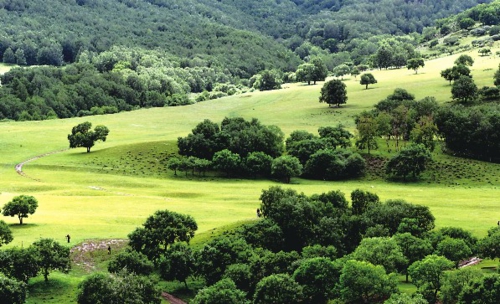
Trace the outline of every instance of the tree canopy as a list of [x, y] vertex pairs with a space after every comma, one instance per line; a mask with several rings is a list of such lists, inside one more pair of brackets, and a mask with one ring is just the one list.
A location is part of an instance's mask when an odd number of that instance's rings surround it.
[[23, 218], [28, 218], [29, 214], [34, 214], [38, 206], [38, 202], [36, 198], [32, 196], [26, 195], [15, 196], [10, 202], [3, 206], [2, 214], [5, 216], [10, 216], [12, 217], [17, 216], [19, 220], [19, 224], [22, 225], [23, 223]]
[[91, 130], [92, 124], [89, 122], [84, 122], [72, 128], [71, 134], [68, 135], [68, 139], [70, 144], [70, 148], [86, 147], [87, 153], [90, 153], [90, 149], [94, 146], [96, 141], [106, 141], [107, 137], [109, 133], [109, 129], [103, 125], [99, 125], [94, 128], [94, 130]]

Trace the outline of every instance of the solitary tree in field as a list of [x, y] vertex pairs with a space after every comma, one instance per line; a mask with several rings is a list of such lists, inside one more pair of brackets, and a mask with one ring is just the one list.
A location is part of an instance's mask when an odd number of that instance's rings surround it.
[[451, 91], [453, 99], [463, 103], [468, 103], [466, 102], [472, 101], [476, 98], [478, 90], [472, 78], [467, 76], [461, 76], [453, 83]]
[[340, 106], [340, 104], [345, 104], [348, 98], [347, 97], [346, 85], [342, 81], [338, 80], [330, 80], [324, 84], [321, 90], [321, 94], [318, 102], [326, 102], [329, 106], [334, 105]]
[[417, 74], [420, 67], [424, 67], [425, 65], [424, 60], [421, 58], [411, 58], [413, 59], [409, 59], [407, 63], [407, 67], [408, 69], [412, 69], [416, 72], [414, 73]]
[[366, 73], [362, 75], [361, 76], [360, 84], [367, 86], [364, 88], [368, 89], [368, 85], [377, 83], [377, 81], [374, 76], [370, 73]]
[[468, 55], [462, 54], [462, 55], [458, 57], [454, 63], [456, 64], [454, 65], [459, 65], [472, 66], [474, 63], [474, 61], [472, 57]]
[[2, 214], [5, 216], [12, 216], [10, 217], [18, 216], [21, 226], [23, 223], [23, 218], [27, 218], [29, 214], [34, 214], [38, 206], [37, 200], [32, 196], [25, 195], [21, 195], [15, 197], [3, 207]]
[[96, 126], [93, 131], [91, 130], [92, 124], [89, 122], [84, 122], [72, 128], [72, 133], [68, 135], [68, 139], [70, 144], [70, 148], [84, 147], [87, 149], [87, 153], [89, 153], [91, 148], [93, 147], [96, 141], [100, 140], [105, 142], [110, 130], [106, 127], [101, 125]]

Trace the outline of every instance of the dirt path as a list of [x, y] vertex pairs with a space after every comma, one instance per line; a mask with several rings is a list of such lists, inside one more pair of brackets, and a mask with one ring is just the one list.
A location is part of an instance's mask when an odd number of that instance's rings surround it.
[[187, 303], [178, 298], [177, 298], [170, 294], [165, 292], [162, 292], [162, 297], [166, 300], [171, 304], [187, 304]]
[[36, 181], [40, 181], [39, 179], [33, 178], [29, 176], [25, 173], [22, 170], [24, 164], [28, 163], [46, 156], [62, 152], [63, 152], [69, 149], [61, 149], [63, 150], [59, 150], [50, 152], [33, 157], [20, 163], [16, 164], [15, 169], [18, 174], [24, 177], [29, 178]]

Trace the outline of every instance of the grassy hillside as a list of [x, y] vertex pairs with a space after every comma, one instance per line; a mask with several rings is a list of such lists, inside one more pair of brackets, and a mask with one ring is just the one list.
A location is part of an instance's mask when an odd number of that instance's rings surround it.
[[[218, 122], [225, 116], [256, 117], [264, 123], [278, 125], [287, 134], [300, 128], [315, 133], [319, 126], [342, 124], [354, 131], [353, 117], [356, 113], [369, 108], [399, 86], [415, 94], [417, 99], [435, 95], [441, 103], [449, 100], [450, 88], [447, 82], [439, 77], [439, 70], [452, 65], [456, 56], [429, 61], [419, 74], [406, 70], [372, 71], [379, 82], [366, 90], [354, 79], [347, 79], [349, 103], [341, 108], [329, 108], [317, 101], [322, 83], [315, 85], [292, 84], [281, 90], [269, 92], [256, 92], [184, 107], [152, 109], [87, 118], [31, 122], [1, 122], [0, 127], [0, 148], [2, 155], [0, 171], [0, 206], [17, 194], [32, 194], [40, 200], [39, 211], [26, 220], [27, 226], [17, 227], [15, 218], [4, 218], [11, 224], [15, 234], [14, 246], [29, 243], [41, 236], [63, 240], [64, 235], [71, 233], [74, 243], [90, 238], [123, 238], [156, 209], [169, 209], [193, 215], [202, 232], [237, 221], [252, 219], [259, 204], [260, 191], [276, 183], [266, 180], [235, 180], [173, 176], [173, 172], [165, 172], [164, 161], [166, 156], [176, 151], [176, 137], [184, 136], [205, 117]], [[445, 179], [442, 184], [428, 184], [426, 180], [416, 184], [388, 183], [380, 179], [339, 182], [321, 182], [296, 179], [290, 187], [309, 194], [338, 189], [348, 194], [357, 187], [378, 193], [382, 199], [403, 198], [411, 202], [430, 206], [437, 219], [437, 226], [454, 225], [469, 229], [479, 236], [484, 235], [500, 215], [495, 206], [500, 190], [494, 185], [482, 181], [471, 183], [472, 187], [451, 186], [451, 179]], [[13, 169], [15, 164], [45, 153], [65, 149], [68, 145], [66, 137], [72, 126], [87, 120], [108, 126], [111, 132], [106, 142], [97, 144], [89, 155], [83, 149], [67, 150], [40, 158], [24, 165], [23, 170], [29, 178], [20, 176]], [[477, 57], [473, 70], [474, 78], [479, 86], [490, 84], [493, 70], [497, 63], [496, 58]], [[447, 156], [438, 156], [451, 163], [461, 161]], [[499, 165], [489, 164], [494, 178]]]
[[[255, 219], [255, 209], [259, 207], [259, 197], [262, 190], [274, 185], [292, 188], [309, 195], [338, 189], [347, 194], [357, 188], [377, 193], [382, 200], [401, 198], [413, 203], [429, 206], [436, 219], [436, 227], [457, 226], [471, 231], [479, 238], [500, 219], [498, 206], [500, 165], [455, 158], [435, 152], [434, 181], [427, 174], [420, 182], [409, 184], [388, 182], [378, 177], [368, 176], [364, 179], [338, 182], [328, 182], [294, 179], [289, 186], [268, 180], [247, 180], [210, 177], [175, 176], [164, 168], [165, 157], [176, 152], [176, 137], [187, 135], [196, 124], [206, 118], [219, 122], [226, 116], [257, 117], [262, 123], [278, 125], [286, 134], [299, 129], [316, 132], [318, 127], [342, 123], [354, 132], [353, 117], [362, 110], [368, 109], [399, 87], [406, 89], [420, 99], [426, 96], [435, 96], [442, 104], [450, 99], [450, 85], [438, 75], [442, 69], [452, 66], [457, 55], [428, 61], [416, 76], [411, 69], [372, 71], [379, 82], [367, 90], [354, 78], [346, 79], [349, 101], [340, 108], [331, 108], [317, 102], [322, 83], [316, 85], [290, 84], [281, 90], [266, 92], [255, 92], [196, 104], [190, 106], [147, 109], [117, 114], [81, 118], [27, 122], [0, 122], [0, 207], [18, 194], [34, 195], [40, 202], [36, 213], [25, 220], [25, 225], [19, 226], [16, 218], [2, 218], [10, 224], [15, 240], [5, 247], [25, 246], [42, 237], [53, 238], [64, 244], [66, 233], [71, 235], [71, 246], [92, 239], [109, 239], [124, 238], [156, 210], [167, 209], [192, 215], [199, 225], [198, 236], [193, 239], [194, 244], [204, 240], [225, 226]], [[74, 302], [77, 286], [87, 272], [78, 266], [67, 275], [54, 273], [48, 286], [39, 277], [30, 281], [30, 303], [49, 303]], [[66, 150], [68, 143], [66, 137], [73, 126], [86, 120], [109, 127], [111, 131], [106, 143], [97, 143], [90, 154], [84, 149]], [[469, 54], [477, 61], [472, 69], [477, 86], [491, 85], [494, 71], [498, 65], [498, 57], [478, 57], [475, 50]], [[18, 175], [13, 168], [16, 164], [54, 151], [58, 152], [24, 163], [23, 170], [27, 177]], [[102, 262], [94, 269], [102, 269], [105, 265], [97, 251], [90, 259]], [[383, 148], [377, 153], [388, 154]], [[454, 170], [468, 171], [463, 174]]]

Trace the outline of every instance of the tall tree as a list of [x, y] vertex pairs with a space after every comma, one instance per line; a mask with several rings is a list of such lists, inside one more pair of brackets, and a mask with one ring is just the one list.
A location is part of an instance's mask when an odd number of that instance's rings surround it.
[[408, 271], [412, 279], [413, 284], [417, 286], [419, 292], [423, 294], [426, 299], [431, 303], [436, 303], [438, 297], [438, 293], [441, 289], [442, 279], [444, 276], [444, 272], [453, 268], [454, 263], [444, 257], [436, 255], [429, 255], [422, 260], [414, 263], [409, 267]]

